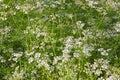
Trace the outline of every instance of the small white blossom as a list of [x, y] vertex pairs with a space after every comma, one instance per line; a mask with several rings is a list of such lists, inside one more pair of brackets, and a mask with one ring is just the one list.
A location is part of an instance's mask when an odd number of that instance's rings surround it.
[[28, 63], [30, 63], [34, 61], [34, 59], [35, 58], [31, 57], [28, 59]]
[[53, 64], [53, 65], [57, 64], [59, 60], [62, 60], [62, 56], [56, 56], [58, 57], [54, 57]]
[[14, 7], [18, 10], [20, 10], [21, 6], [17, 5]]
[[79, 58], [80, 54], [78, 53], [73, 53], [73, 55], [75, 58]]
[[118, 79], [117, 79], [113, 76], [109, 76], [106, 80], [120, 80]]
[[117, 22], [114, 27], [114, 29], [117, 31], [115, 32], [120, 32], [120, 22]]
[[95, 71], [95, 75], [96, 73], [99, 77], [101, 73], [102, 75], [102, 71], [98, 69]]
[[82, 21], [77, 21], [76, 24], [78, 29], [83, 29], [83, 28], [85, 24], [85, 23], [80, 22]]

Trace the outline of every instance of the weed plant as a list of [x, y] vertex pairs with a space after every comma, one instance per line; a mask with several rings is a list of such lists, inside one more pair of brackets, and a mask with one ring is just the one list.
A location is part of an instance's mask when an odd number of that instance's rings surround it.
[[0, 80], [120, 80], [120, 0], [0, 0]]

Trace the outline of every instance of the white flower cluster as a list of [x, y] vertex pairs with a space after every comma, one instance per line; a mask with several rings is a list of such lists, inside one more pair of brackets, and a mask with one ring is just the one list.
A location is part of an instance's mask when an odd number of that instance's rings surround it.
[[[0, 78], [4, 80], [44, 80], [102, 80], [120, 80], [119, 59], [119, 44], [112, 45], [116, 40], [118, 44], [119, 43], [120, 23], [119, 18], [120, 14], [120, 4], [119, 0], [76, 0], [75, 5], [73, 0], [24, 0], [11, 0], [7, 2], [7, 0], [0, 0], [0, 72]], [[112, 58], [115, 58], [115, 61], [110, 61], [111, 57], [111, 54], [113, 54]], [[22, 48], [20, 47], [24, 47], [24, 51]], [[18, 50], [14, 50], [17, 48]], [[15, 41], [18, 40], [18, 44], [17, 41]]]
[[103, 48], [99, 48], [98, 51], [102, 54], [100, 55], [107, 56], [110, 54], [108, 53], [111, 49], [104, 50]]
[[11, 31], [11, 27], [7, 26], [4, 28], [0, 29], [0, 33], [4, 35], [6, 35]]
[[107, 5], [115, 11], [119, 10], [120, 2], [117, 2], [113, 0], [108, 0], [106, 1], [106, 5]]
[[114, 29], [117, 31], [115, 32], [120, 32], [120, 22], [118, 22], [114, 25]]
[[99, 60], [95, 59], [93, 64], [87, 63], [85, 64], [85, 68], [84, 72], [89, 75], [92, 76], [90, 75], [94, 74], [98, 76], [101, 76], [99, 75], [104, 74], [105, 71], [105, 75], [108, 75], [106, 76], [111, 75], [106, 73], [109, 72], [109, 61], [102, 58], [101, 59], [97, 59]]
[[[16, 7], [14, 8], [24, 13], [25, 14], [27, 14], [31, 11], [35, 9], [36, 9], [37, 12], [41, 12], [43, 9], [42, 5], [41, 7], [42, 3], [39, 2], [41, 1], [32, 2], [34, 1], [29, 2], [31, 1], [24, 1], [25, 4], [20, 4], [20, 3], [15, 5], [14, 7]], [[33, 4], [30, 4], [31, 3]]]
[[90, 5], [91, 8], [95, 8], [95, 6], [99, 3], [97, 1], [87, 0], [86, 1], [89, 7]]
[[1, 56], [0, 57], [0, 62], [2, 62], [2, 63], [7, 61]]
[[73, 37], [71, 36], [69, 36], [65, 39], [64, 44], [65, 46], [62, 52], [63, 52], [63, 54], [64, 60], [68, 60], [70, 56], [71, 51], [73, 47]]
[[86, 23], [80, 22], [82, 21], [77, 21], [76, 24], [78, 29], [83, 29], [83, 28], [85, 24]]
[[18, 59], [21, 58], [22, 54], [23, 56], [23, 52], [16, 52], [18, 53], [13, 53], [10, 59], [9, 60], [9, 61], [14, 60], [12, 61], [18, 62]]
[[20, 67], [18, 65], [15, 69], [15, 72], [13, 72], [12, 76], [6, 79], [13, 80], [20, 79], [24, 79], [25, 71], [26, 70], [20, 70], [19, 72]]

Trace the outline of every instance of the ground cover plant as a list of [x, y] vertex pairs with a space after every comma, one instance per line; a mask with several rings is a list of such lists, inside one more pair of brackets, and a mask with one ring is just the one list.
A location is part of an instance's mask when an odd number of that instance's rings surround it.
[[0, 0], [0, 80], [120, 80], [120, 0]]

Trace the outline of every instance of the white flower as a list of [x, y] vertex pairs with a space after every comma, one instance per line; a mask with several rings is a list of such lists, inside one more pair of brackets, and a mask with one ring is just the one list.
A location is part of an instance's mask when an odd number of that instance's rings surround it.
[[82, 29], [83, 28], [85, 24], [80, 21], [77, 21], [76, 24], [78, 29]]
[[115, 76], [110, 76], [105, 80], [119, 80], [114, 77]]
[[34, 53], [34, 51], [30, 52], [30, 53], [26, 51], [25, 53], [27, 57], [28, 56], [35, 54]]
[[63, 56], [62, 62], [68, 61], [70, 57], [70, 55], [66, 53], [63, 53], [63, 54], [62, 58]]
[[6, 62], [6, 61], [1, 55], [0, 58], [0, 62]]
[[100, 53], [102, 54], [100, 55], [107, 56], [108, 56], [108, 53], [105, 51], [104, 51]]
[[94, 50], [94, 47], [86, 45], [84, 45], [83, 50], [82, 52], [87, 56], [91, 56], [90, 52]]
[[21, 57], [23, 54], [23, 52], [17, 52], [19, 53], [14, 53], [12, 54], [13, 56], [12, 60], [17, 62], [17, 59]]
[[99, 48], [98, 51], [104, 51], [104, 49], [103, 48]]
[[104, 64], [100, 67], [103, 69], [108, 69], [108, 65], [106, 64]]
[[4, 35], [9, 33], [11, 30], [11, 28], [7, 26], [1, 30], [2, 34], [4, 34]]
[[103, 73], [102, 72], [102, 71], [98, 69], [95, 71], [95, 75], [96, 73], [98, 76]]
[[18, 10], [20, 10], [21, 7], [18, 5], [14, 7]]
[[73, 53], [73, 55], [76, 59], [77, 58], [81, 55], [78, 53]]
[[79, 39], [75, 39], [75, 45], [76, 47], [80, 47], [83, 43], [82, 44], [81, 38], [77, 38]]
[[30, 63], [34, 61], [34, 59], [35, 58], [31, 57], [28, 59], [28, 63]]
[[21, 57], [23, 53], [13, 53], [13, 57], [14, 56], [18, 58]]
[[12, 77], [9, 78], [9, 80], [14, 80], [23, 79], [24, 78], [25, 70], [20, 70], [19, 72], [19, 67], [18, 65], [15, 69], [14, 73], [13, 71]]
[[106, 6], [107, 5], [113, 9], [114, 10], [118, 10], [119, 9], [118, 6], [119, 8], [118, 3], [113, 0], [107, 0], [106, 2]]
[[106, 80], [102, 77], [101, 77], [96, 80]]
[[107, 56], [108, 56], [108, 51], [112, 50], [110, 49], [104, 50], [103, 48], [99, 48], [98, 51], [102, 54], [100, 55]]
[[117, 22], [114, 27], [114, 29], [117, 31], [115, 32], [120, 32], [120, 22]]
[[98, 67], [98, 63], [94, 62], [94, 65], [93, 63], [92, 67], [95, 71]]
[[72, 51], [66, 48], [62, 51], [64, 53], [62, 54], [67, 54], [71, 52]]
[[63, 59], [62, 58], [61, 56], [56, 56], [58, 57], [54, 57], [53, 64], [53, 65], [57, 64], [58, 61]]
[[66, 14], [66, 16], [70, 19], [74, 18], [73, 17], [73, 14]]
[[38, 34], [37, 32], [36, 38], [39, 38], [41, 36], [46, 36], [46, 33], [44, 32], [39, 32]]
[[69, 36], [65, 39], [64, 43], [68, 45], [68, 44], [72, 44], [73, 42], [73, 36]]
[[54, 8], [57, 6], [55, 4], [51, 4], [51, 7]]
[[90, 0], [86, 0], [87, 3], [89, 7], [94, 8], [96, 7], [94, 6], [98, 4], [98, 2]]
[[42, 65], [40, 66], [44, 66], [47, 70], [50, 70], [50, 66], [48, 64], [46, 60], [42, 60], [40, 64]]
[[34, 58], [37, 59], [35, 58], [40, 58], [41, 54], [42, 53], [35, 53], [35, 54]]

